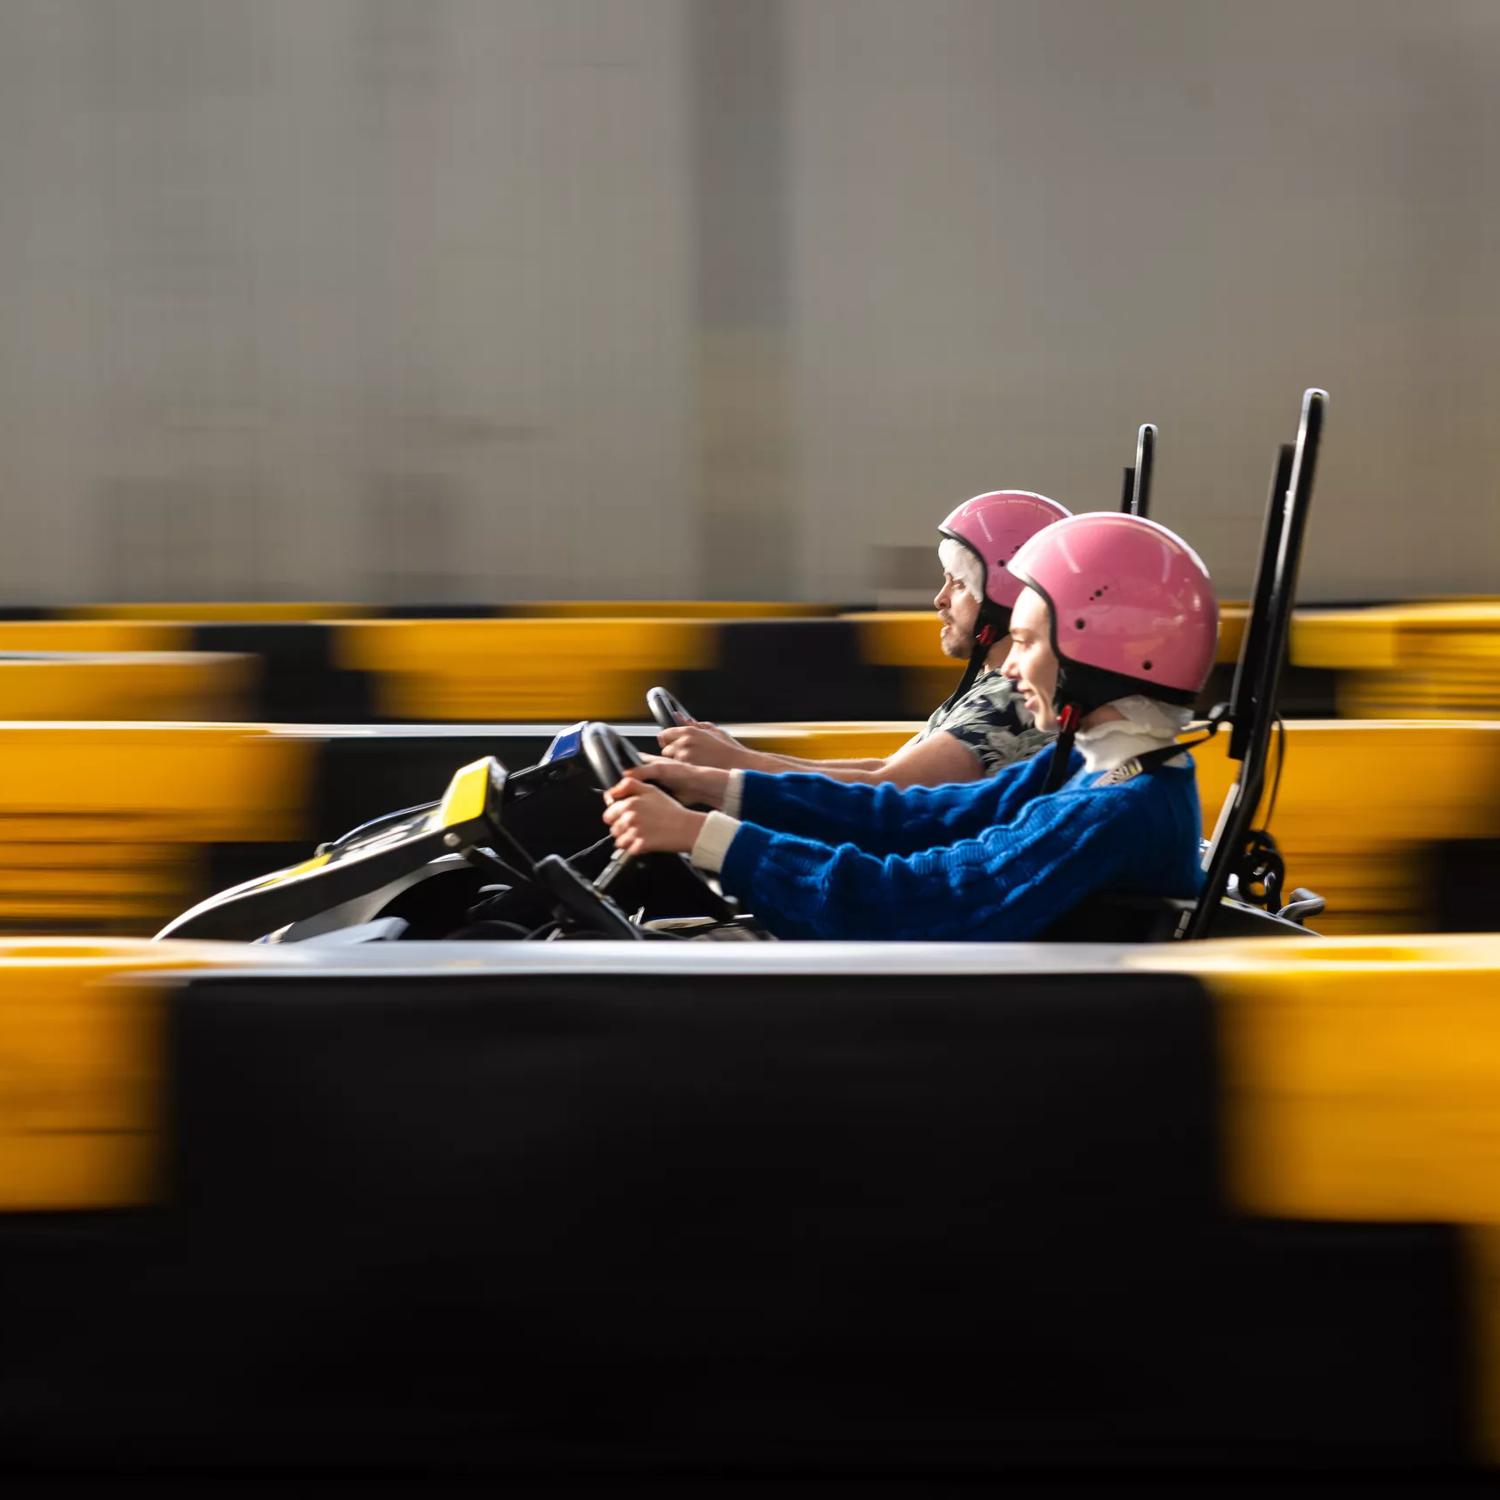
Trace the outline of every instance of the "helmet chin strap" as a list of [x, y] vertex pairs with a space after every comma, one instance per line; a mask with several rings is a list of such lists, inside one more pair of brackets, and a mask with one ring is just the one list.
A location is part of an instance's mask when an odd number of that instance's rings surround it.
[[1077, 703], [1069, 702], [1058, 706], [1058, 734], [1053, 746], [1047, 775], [1040, 795], [1047, 795], [1057, 790], [1066, 778], [1068, 766], [1075, 738], [1084, 713]]
[[968, 662], [956, 688], [942, 706], [944, 713], [969, 691], [980, 674], [991, 649], [1000, 637], [1001, 631], [991, 622], [985, 622], [977, 630]]

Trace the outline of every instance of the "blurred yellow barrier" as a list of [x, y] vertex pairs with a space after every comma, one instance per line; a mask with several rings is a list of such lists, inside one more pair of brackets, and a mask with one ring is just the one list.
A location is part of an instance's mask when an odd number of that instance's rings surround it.
[[1465, 1225], [1481, 1435], [1491, 1461], [1500, 1461], [1500, 934], [1287, 943], [1238, 941], [1142, 950], [1126, 959], [1128, 967], [1189, 969], [1208, 983], [1218, 1004], [1227, 1177], [1234, 1206], [1241, 1211], [1277, 1218]]
[[[856, 623], [860, 633], [863, 658], [871, 664], [905, 667], [940, 667], [952, 672], [952, 659], [944, 656], [938, 644], [939, 632], [936, 616], [932, 611], [850, 612], [840, 617]], [[1238, 656], [1248, 611], [1244, 604], [1226, 603], [1221, 606], [1217, 659], [1221, 662], [1234, 661]]]
[[1247, 605], [1242, 603], [1225, 602], [1220, 605], [1219, 633], [1215, 659], [1218, 664], [1231, 664], [1237, 661], [1243, 640], [1244, 631], [1249, 611]]
[[850, 613], [841, 617], [853, 623], [859, 637], [859, 657], [868, 666], [901, 669], [899, 686], [902, 708], [924, 720], [952, 691], [965, 664], [944, 655], [939, 644], [940, 627], [935, 612], [929, 611], [890, 611]]
[[616, 622], [598, 619], [530, 619], [364, 621], [337, 626], [337, 664], [375, 675], [378, 710], [389, 717], [414, 720], [529, 721], [640, 717], [645, 691], [666, 673], [712, 666], [717, 649], [712, 622], [652, 618]]
[[[305, 842], [313, 837], [313, 785], [326, 748], [320, 736], [251, 725], [11, 723], [0, 727], [0, 927], [146, 932], [203, 893], [203, 863], [212, 844]], [[1427, 848], [1438, 841], [1500, 837], [1500, 723], [1296, 721], [1287, 728], [1287, 759], [1273, 823], [1292, 881], [1324, 895], [1330, 910], [1313, 924], [1328, 934], [1398, 931], [1429, 922]], [[750, 747], [814, 760], [882, 757], [900, 748], [920, 727], [919, 721], [731, 726]], [[1212, 824], [1233, 768], [1225, 759], [1226, 734], [1195, 751], [1206, 822]], [[468, 743], [453, 747], [453, 768], [472, 756]], [[415, 786], [391, 794], [411, 801], [431, 790]], [[639, 695], [622, 706], [636, 719]]]
[[[942, 653], [939, 643], [939, 628], [935, 612], [929, 611], [875, 611], [846, 613], [840, 617], [853, 623], [859, 632], [861, 657], [867, 664], [930, 672], [935, 675], [918, 699], [927, 706], [923, 716], [950, 691], [960, 665]], [[1221, 604], [1217, 661], [1224, 663], [1237, 660], [1248, 610], [1243, 603]], [[949, 684], [935, 699], [927, 688], [934, 692], [941, 681]]]
[[951, 676], [954, 671], [953, 659], [944, 655], [939, 644], [939, 623], [933, 611], [885, 611], [853, 613], [842, 616], [856, 625], [859, 637], [861, 658], [868, 664], [915, 668], [940, 668]]
[[527, 618], [640, 619], [644, 618], [721, 620], [787, 618], [826, 618], [837, 613], [837, 606], [774, 601], [527, 601], [504, 606], [510, 615]]
[[374, 612], [374, 606], [333, 602], [284, 602], [280, 601], [220, 602], [195, 602], [90, 604], [68, 607], [60, 612], [69, 620], [207, 623], [271, 623], [338, 620], [364, 617]]
[[[1314, 923], [1322, 932], [1346, 934], [1401, 930], [1421, 921], [1427, 906], [1422, 848], [1438, 840], [1490, 837], [1500, 834], [1500, 723], [1292, 721], [1286, 729], [1286, 761], [1271, 827], [1285, 857], [1290, 883], [1315, 889], [1329, 901], [1328, 913]], [[1222, 734], [1194, 751], [1206, 826], [1211, 828], [1235, 768], [1226, 758], [1227, 736]]]
[[161, 1078], [163, 1055], [161, 991], [152, 986], [111, 983], [121, 976], [152, 971], [295, 961], [294, 957], [229, 945], [49, 939], [0, 940], [0, 1211], [52, 1211], [128, 1207], [158, 1198]]
[[45, 838], [63, 822], [72, 825], [73, 836], [118, 836], [122, 830], [165, 831], [185, 840], [279, 840], [300, 836], [314, 752], [310, 743], [259, 726], [182, 725], [0, 724], [0, 832], [11, 838]]
[[1352, 718], [1500, 718], [1500, 602], [1444, 602], [1308, 614], [1295, 621], [1290, 654], [1293, 664], [1333, 669], [1342, 673], [1337, 694], [1340, 712]]
[[308, 742], [251, 726], [174, 725], [0, 724], [0, 924], [11, 929], [77, 927], [98, 931], [152, 931], [166, 914], [183, 908], [197, 885], [204, 847], [215, 842], [269, 842], [304, 838], [317, 748]]
[[252, 655], [147, 651], [130, 654], [96, 654], [0, 657], [0, 720], [237, 720], [246, 717], [261, 665]]
[[813, 760], [884, 758], [894, 753], [921, 729], [921, 723], [897, 722], [852, 722], [848, 723], [724, 726], [750, 748], [764, 752]]
[[191, 649], [193, 632], [183, 624], [144, 621], [86, 620], [49, 620], [45, 621], [0, 621], [0, 652], [60, 652], [112, 654], [138, 652], [181, 652]]
[[1131, 967], [1187, 969], [1205, 978], [1219, 1002], [1230, 1175], [1236, 1206], [1257, 1214], [1306, 1218], [1500, 1224], [1500, 934], [1285, 943], [1233, 941], [1142, 950], [1126, 959]]

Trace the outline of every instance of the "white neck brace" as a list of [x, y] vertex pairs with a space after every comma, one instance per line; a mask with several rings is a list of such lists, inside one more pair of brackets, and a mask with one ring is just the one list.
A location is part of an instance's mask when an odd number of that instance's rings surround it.
[[[1192, 718], [1190, 710], [1139, 695], [1113, 701], [1108, 705], [1123, 716], [1078, 732], [1075, 743], [1084, 758], [1084, 770], [1089, 773], [1112, 770], [1131, 759], [1173, 743]], [[1167, 763], [1173, 765], [1185, 763], [1185, 758], [1175, 758]]]

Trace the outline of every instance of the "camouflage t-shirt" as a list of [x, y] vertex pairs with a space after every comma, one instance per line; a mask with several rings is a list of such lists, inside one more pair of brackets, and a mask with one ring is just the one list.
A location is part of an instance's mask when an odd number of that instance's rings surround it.
[[963, 697], [950, 707], [939, 707], [931, 716], [925, 728], [910, 743], [921, 743], [940, 730], [952, 735], [978, 759], [984, 775], [989, 776], [1007, 764], [1030, 756], [1052, 741], [1053, 735], [1035, 728], [1010, 679], [993, 669], [981, 674]]

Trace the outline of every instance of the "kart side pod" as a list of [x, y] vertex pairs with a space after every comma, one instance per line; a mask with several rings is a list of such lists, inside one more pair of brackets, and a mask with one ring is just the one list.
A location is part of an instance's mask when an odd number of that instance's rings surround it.
[[452, 778], [442, 800], [434, 807], [409, 809], [360, 828], [344, 840], [322, 847], [311, 859], [219, 892], [177, 917], [157, 934], [157, 939], [197, 938], [247, 941], [328, 908], [364, 896], [442, 856], [502, 838], [499, 818], [507, 777], [506, 769], [496, 757], [484, 757], [461, 768]]

